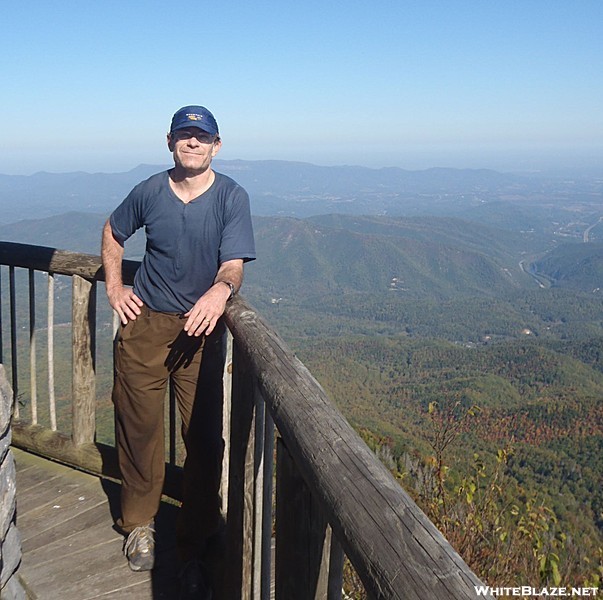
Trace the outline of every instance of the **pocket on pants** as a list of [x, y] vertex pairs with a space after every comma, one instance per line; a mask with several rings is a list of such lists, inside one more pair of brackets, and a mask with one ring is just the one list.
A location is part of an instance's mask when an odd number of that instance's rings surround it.
[[121, 322], [119, 328], [117, 335], [116, 341], [118, 344], [124, 340], [125, 338], [129, 337], [132, 328], [136, 321], [129, 320], [125, 326]]
[[124, 348], [124, 344], [132, 337], [134, 328], [135, 328], [139, 318], [135, 320], [129, 320], [126, 325], [120, 324], [114, 348], [114, 367], [116, 373], [122, 373], [123, 356], [125, 351]]

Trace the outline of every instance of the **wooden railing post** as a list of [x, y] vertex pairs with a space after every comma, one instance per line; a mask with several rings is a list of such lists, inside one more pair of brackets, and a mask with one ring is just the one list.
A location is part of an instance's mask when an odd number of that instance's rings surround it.
[[253, 425], [254, 403], [254, 381], [247, 362], [235, 343], [233, 347], [231, 414], [231, 434], [228, 499], [227, 536], [227, 552], [228, 572], [224, 578], [224, 598], [235, 600], [250, 600], [252, 592], [253, 542], [254, 458], [255, 431]]
[[29, 269], [29, 321], [30, 377], [30, 389], [31, 421], [35, 426], [38, 422], [37, 389], [37, 366], [36, 357], [37, 343], [36, 320], [35, 297], [35, 273], [33, 269]]
[[48, 272], [47, 327], [47, 341], [48, 375], [48, 386], [49, 410], [51, 431], [57, 431], [56, 406], [54, 375], [55, 364], [54, 361], [54, 296], [55, 282], [54, 273]]
[[96, 284], [77, 275], [73, 275], [72, 321], [73, 363], [72, 439], [76, 446], [93, 442], [95, 434], [95, 405], [96, 401], [95, 370], [96, 289]]
[[327, 536], [329, 543], [330, 552], [329, 557], [329, 572], [328, 581], [327, 600], [341, 600], [343, 588], [343, 574], [345, 555], [341, 545], [334, 535], [331, 528], [329, 527]]
[[232, 391], [233, 369], [233, 340], [232, 335], [229, 330], [227, 333], [226, 352], [226, 358], [224, 367], [223, 384], [224, 394], [222, 431], [225, 444], [222, 465], [222, 476], [220, 490], [222, 501], [222, 514], [227, 515], [228, 511], [229, 475], [231, 436], [231, 409]]
[[15, 272], [15, 267], [11, 265], [9, 268], [9, 287], [10, 309], [10, 320], [11, 360], [12, 382], [13, 395], [15, 399], [14, 408], [14, 414], [15, 418], [19, 418], [20, 414], [19, 399], [19, 383], [18, 372], [17, 349], [17, 328], [16, 305]]
[[329, 562], [328, 551], [330, 539], [326, 539], [327, 523], [324, 513], [306, 485], [295, 464], [282, 438], [277, 439], [276, 508], [276, 600], [327, 600]]
[[262, 399], [264, 406], [264, 429], [263, 452], [263, 462], [262, 515], [260, 527], [261, 531], [261, 567], [260, 571], [261, 585], [261, 600], [272, 598], [272, 532], [273, 522], [272, 518], [273, 500], [274, 456], [275, 429], [273, 420]]
[[274, 453], [274, 426], [271, 416], [267, 410], [265, 401], [256, 385], [254, 389], [254, 469], [253, 473], [254, 493], [252, 594], [253, 600], [270, 600], [271, 596], [272, 523], [272, 504]]
[[224, 583], [224, 589], [220, 598], [254, 600], [269, 600], [271, 591], [271, 557], [273, 450], [274, 428], [273, 421], [266, 413], [264, 400], [259, 392], [256, 379], [248, 368], [248, 364], [233, 343], [232, 364], [232, 388], [231, 403], [227, 533], [227, 560], [228, 568]]

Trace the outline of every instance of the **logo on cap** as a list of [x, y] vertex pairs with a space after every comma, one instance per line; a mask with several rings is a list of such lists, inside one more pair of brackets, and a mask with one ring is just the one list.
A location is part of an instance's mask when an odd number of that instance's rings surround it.
[[198, 114], [192, 113], [190, 113], [185, 116], [189, 119], [187, 120], [195, 121], [199, 121], [203, 119], [203, 116]]

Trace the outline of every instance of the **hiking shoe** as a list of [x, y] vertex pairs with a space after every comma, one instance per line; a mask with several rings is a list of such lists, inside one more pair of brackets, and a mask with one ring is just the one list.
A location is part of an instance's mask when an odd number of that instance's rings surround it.
[[204, 565], [199, 561], [194, 559], [186, 562], [180, 574], [180, 593], [179, 600], [212, 600], [213, 594], [208, 581], [208, 577]]
[[136, 527], [128, 536], [124, 546], [124, 553], [127, 557], [130, 569], [134, 571], [147, 571], [152, 569], [154, 565], [155, 559], [154, 529], [152, 524]]

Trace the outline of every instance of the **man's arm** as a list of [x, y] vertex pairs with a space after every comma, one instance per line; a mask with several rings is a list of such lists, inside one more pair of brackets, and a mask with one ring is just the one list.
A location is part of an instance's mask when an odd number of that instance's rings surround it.
[[209, 335], [214, 329], [218, 320], [223, 314], [231, 292], [229, 284], [233, 284], [235, 293], [240, 289], [243, 279], [243, 259], [235, 259], [222, 263], [219, 269], [213, 285], [195, 304], [184, 316], [188, 318], [183, 329], [191, 336], [199, 336], [203, 333]]
[[118, 314], [122, 323], [127, 324], [128, 320], [135, 320], [141, 312], [140, 308], [143, 304], [141, 300], [135, 294], [132, 289], [123, 285], [122, 274], [122, 262], [124, 251], [123, 245], [115, 238], [109, 220], [106, 221], [103, 231], [101, 253], [105, 276], [106, 290], [110, 305]]

